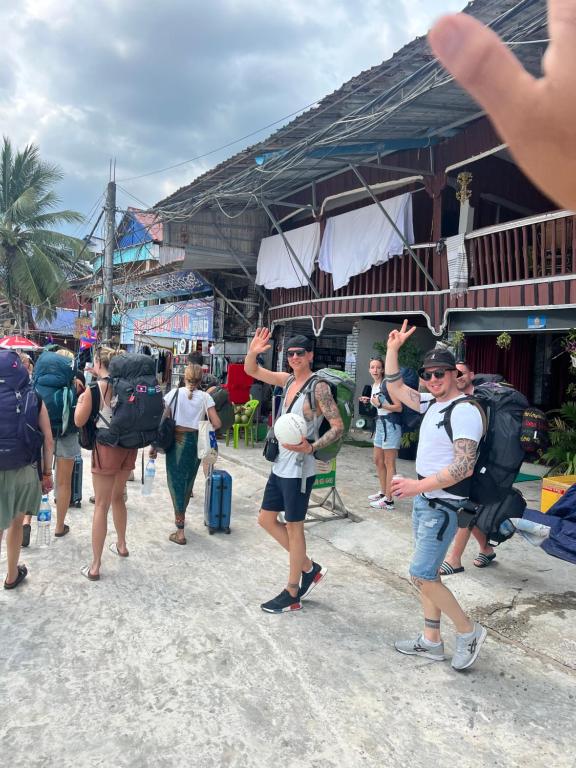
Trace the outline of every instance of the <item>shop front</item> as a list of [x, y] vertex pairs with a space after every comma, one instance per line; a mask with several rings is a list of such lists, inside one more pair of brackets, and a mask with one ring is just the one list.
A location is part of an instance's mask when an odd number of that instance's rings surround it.
[[212, 297], [150, 306], [128, 310], [122, 318], [121, 325], [121, 343], [130, 351], [153, 355], [158, 361], [157, 368], [159, 376], [168, 389], [176, 385], [184, 371], [189, 353], [197, 350], [206, 355], [213, 335], [213, 323], [214, 307]]

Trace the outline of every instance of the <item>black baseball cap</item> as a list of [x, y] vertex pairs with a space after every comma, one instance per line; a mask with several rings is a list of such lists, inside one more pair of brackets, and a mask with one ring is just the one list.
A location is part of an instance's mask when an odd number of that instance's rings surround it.
[[305, 336], [300, 334], [294, 336], [290, 338], [286, 344], [285, 349], [302, 348], [309, 352], [313, 350], [313, 344], [312, 340]]
[[425, 353], [422, 365], [423, 368], [432, 367], [438, 367], [442, 368], [455, 369], [456, 363], [455, 356], [447, 349], [435, 348]]

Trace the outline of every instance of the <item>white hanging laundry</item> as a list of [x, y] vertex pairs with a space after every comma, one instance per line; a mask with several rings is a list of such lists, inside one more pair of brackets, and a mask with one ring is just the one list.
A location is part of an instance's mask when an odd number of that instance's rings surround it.
[[462, 295], [468, 288], [468, 262], [465, 244], [465, 234], [463, 233], [446, 238], [445, 242], [448, 265], [448, 269], [450, 293], [453, 295]]
[[268, 289], [281, 288], [293, 288], [307, 285], [306, 276], [310, 277], [314, 269], [314, 264], [318, 251], [320, 240], [320, 226], [318, 222], [286, 232], [285, 237], [304, 268], [305, 276], [287, 248], [281, 235], [270, 236], [262, 239], [257, 262], [257, 270], [256, 283]]
[[[351, 277], [369, 270], [373, 266], [382, 264], [395, 255], [402, 255], [405, 244], [378, 205], [374, 204], [333, 217], [327, 220], [319, 255], [319, 265], [322, 270], [332, 273], [334, 288], [338, 289], [348, 284]], [[382, 205], [410, 245], [414, 242], [413, 225], [412, 196], [410, 192], [382, 201]]]

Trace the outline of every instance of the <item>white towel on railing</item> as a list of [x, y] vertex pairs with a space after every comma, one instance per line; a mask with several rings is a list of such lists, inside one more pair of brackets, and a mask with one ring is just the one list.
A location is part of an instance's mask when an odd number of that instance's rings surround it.
[[459, 295], [464, 293], [468, 288], [468, 263], [465, 244], [465, 233], [446, 238], [445, 242], [448, 265], [449, 285], [451, 294]]

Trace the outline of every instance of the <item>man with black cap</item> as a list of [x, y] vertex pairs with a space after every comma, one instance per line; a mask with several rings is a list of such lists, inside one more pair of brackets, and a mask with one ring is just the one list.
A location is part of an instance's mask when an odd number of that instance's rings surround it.
[[[307, 434], [298, 445], [280, 445], [265, 491], [258, 519], [259, 523], [289, 554], [289, 574], [287, 586], [279, 595], [261, 605], [262, 610], [272, 613], [292, 612], [301, 609], [301, 602], [324, 577], [327, 570], [307, 557], [304, 525], [309, 499], [316, 473], [314, 452], [336, 441], [343, 433], [343, 423], [329, 386], [326, 382], [309, 383], [312, 376], [313, 344], [307, 336], [299, 335], [290, 338], [285, 345], [287, 361], [292, 373], [274, 372], [262, 367], [256, 358], [270, 349], [270, 331], [265, 328], [258, 328], [245, 359], [245, 370], [247, 374], [270, 385], [284, 388], [282, 411], [301, 415], [307, 423]], [[306, 396], [307, 386], [313, 386], [317, 406], [315, 414], [311, 409], [310, 398]], [[318, 439], [314, 439], [323, 417], [329, 422], [330, 428]], [[278, 521], [278, 512], [284, 512], [285, 526]]]
[[[413, 508], [414, 552], [410, 567], [411, 582], [419, 590], [424, 616], [424, 631], [414, 639], [396, 641], [395, 648], [403, 654], [423, 656], [435, 661], [444, 661], [444, 646], [440, 632], [441, 614], [445, 613], [456, 627], [456, 650], [452, 659], [452, 667], [457, 670], [466, 669], [474, 663], [487, 633], [485, 628], [469, 619], [453, 595], [441, 581], [439, 570], [458, 527], [458, 518], [452, 501], [449, 509], [443, 502], [466, 499], [467, 495], [466, 480], [473, 474], [478, 445], [482, 437], [484, 428], [482, 416], [478, 408], [467, 400], [457, 385], [458, 372], [453, 354], [443, 347], [426, 352], [419, 375], [428, 392], [421, 394], [403, 383], [398, 362], [398, 351], [414, 331], [415, 327], [408, 330], [408, 321], [404, 320], [401, 330], [394, 330], [389, 334], [385, 364], [385, 378], [389, 392], [407, 406], [425, 414], [421, 424], [416, 461], [418, 480], [397, 477], [392, 484], [392, 494], [398, 498], [414, 497]], [[443, 425], [443, 411], [459, 399], [464, 399], [461, 404], [453, 406], [450, 417], [452, 439]]]

